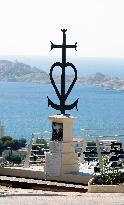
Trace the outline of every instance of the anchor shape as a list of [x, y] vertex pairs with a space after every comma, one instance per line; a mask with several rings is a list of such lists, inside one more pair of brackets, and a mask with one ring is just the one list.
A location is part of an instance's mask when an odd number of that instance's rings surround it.
[[[75, 67], [72, 63], [66, 62], [66, 48], [75, 48], [76, 51], [77, 43], [76, 41], [75, 45], [66, 45], [66, 33], [67, 29], [61, 29], [61, 30], [63, 33], [63, 44], [61, 45], [56, 45], [51, 42], [51, 51], [54, 48], [62, 48], [62, 63], [58, 62], [54, 63], [51, 67], [50, 72], [49, 76], [50, 75], [51, 84], [52, 84], [57, 95], [59, 99], [60, 103], [60, 105], [54, 103], [50, 100], [48, 96], [47, 95], [48, 101], [48, 107], [49, 105], [53, 108], [61, 111], [61, 114], [65, 115], [65, 110], [70, 110], [74, 108], [75, 106], [77, 110], [77, 107], [78, 99], [73, 103], [69, 105], [66, 105], [65, 103], [75, 83], [77, 79], [77, 71]], [[66, 93], [65, 92], [65, 70], [68, 66], [72, 68], [74, 70], [74, 74], [75, 74], [74, 78]], [[60, 67], [62, 69], [61, 80], [61, 95], [56, 85], [52, 75], [53, 71], [53, 70], [56, 66]]]

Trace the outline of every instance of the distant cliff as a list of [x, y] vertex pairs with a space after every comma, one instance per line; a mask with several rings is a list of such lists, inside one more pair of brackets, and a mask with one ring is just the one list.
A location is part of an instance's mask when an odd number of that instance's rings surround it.
[[[50, 83], [49, 74], [44, 71], [35, 67], [32, 67], [26, 64], [18, 62], [13, 62], [6, 60], [0, 60], [0, 81], [19, 82], [23, 82], [42, 83]], [[87, 84], [101, 86], [106, 88], [109, 89], [124, 90], [124, 80], [122, 80], [117, 77], [112, 77], [99, 72], [97, 73], [92, 75], [88, 75], [78, 76], [77, 82], [75, 83], [80, 84]], [[70, 83], [69, 84], [73, 81], [73, 75], [66, 75], [66, 83]], [[57, 82], [55, 83], [60, 83], [61, 77], [62, 76], [53, 75], [54, 79]]]
[[0, 60], [0, 81], [4, 81], [19, 82], [29, 82], [44, 83], [48, 83], [49, 81], [49, 76], [46, 72], [35, 67], [30, 67], [30, 66], [23, 63], [15, 62], [16, 63], [6, 60]]

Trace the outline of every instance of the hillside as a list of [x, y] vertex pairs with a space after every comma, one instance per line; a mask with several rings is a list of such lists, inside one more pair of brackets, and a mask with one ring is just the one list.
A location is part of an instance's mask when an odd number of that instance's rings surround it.
[[4, 81], [19, 82], [29, 82], [44, 83], [48, 83], [49, 81], [49, 76], [46, 72], [35, 67], [30, 67], [30, 66], [23, 63], [16, 62], [12, 62], [7, 60], [0, 60], [0, 81]]

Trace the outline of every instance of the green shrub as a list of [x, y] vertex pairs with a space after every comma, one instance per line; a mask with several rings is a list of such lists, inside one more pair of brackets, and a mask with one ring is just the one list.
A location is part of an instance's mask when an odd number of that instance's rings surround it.
[[103, 156], [102, 159], [102, 169], [101, 169], [99, 174], [97, 174], [94, 178], [90, 180], [90, 184], [109, 185], [116, 185], [124, 182], [124, 173], [120, 172], [118, 167], [110, 167], [109, 162], [108, 156]]

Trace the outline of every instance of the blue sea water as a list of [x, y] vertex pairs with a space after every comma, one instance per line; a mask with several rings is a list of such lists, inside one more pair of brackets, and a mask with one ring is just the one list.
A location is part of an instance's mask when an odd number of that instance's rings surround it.
[[[56, 95], [52, 86], [48, 84], [21, 83], [9, 82], [0, 82], [0, 120], [4, 123], [5, 127], [5, 135], [10, 135], [17, 138], [21, 137], [31, 138], [31, 133], [35, 131], [40, 131], [51, 130], [51, 123], [48, 119], [49, 115], [57, 114], [60, 112], [55, 110], [50, 107], [48, 108], [47, 96], [49, 96], [52, 101], [58, 103]], [[100, 87], [92, 86], [76, 85], [70, 95], [67, 103], [71, 103], [79, 97], [78, 112], [76, 109], [66, 112], [77, 117], [77, 119], [74, 125], [75, 133], [74, 131], [74, 136], [79, 136], [85, 134], [79, 130], [82, 128], [86, 128], [91, 129], [100, 128], [109, 129], [106, 131], [108, 135], [112, 133], [117, 134], [124, 134], [124, 131], [116, 130], [112, 131], [111, 129], [119, 129], [124, 128], [124, 91], [108, 90]]]

